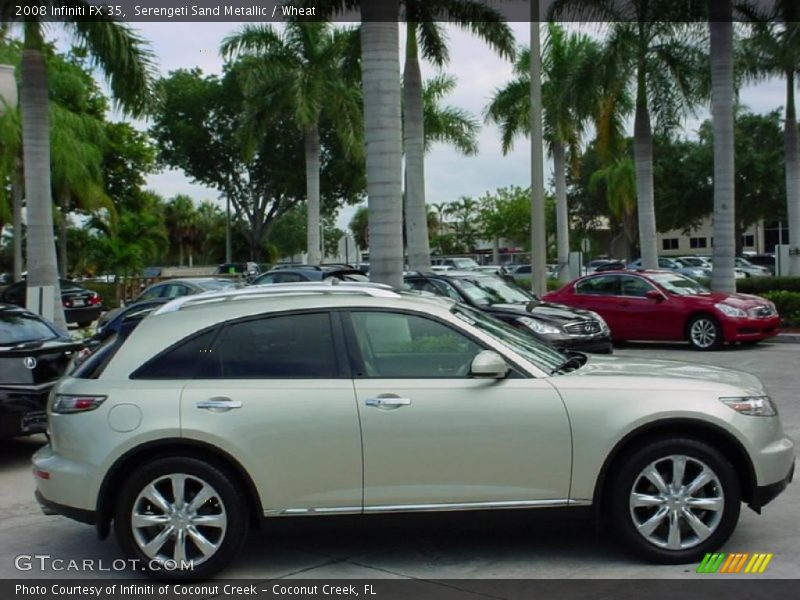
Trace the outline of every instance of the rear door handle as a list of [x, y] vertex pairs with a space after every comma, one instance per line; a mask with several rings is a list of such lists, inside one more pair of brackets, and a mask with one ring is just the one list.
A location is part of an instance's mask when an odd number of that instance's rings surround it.
[[232, 409], [242, 407], [242, 401], [235, 401], [226, 397], [216, 397], [196, 402], [196, 408], [211, 410], [215, 412], [225, 412]]
[[412, 404], [411, 399], [398, 397], [377, 397], [368, 399], [364, 402], [367, 406], [383, 408], [396, 408], [402, 406], [407, 406]]

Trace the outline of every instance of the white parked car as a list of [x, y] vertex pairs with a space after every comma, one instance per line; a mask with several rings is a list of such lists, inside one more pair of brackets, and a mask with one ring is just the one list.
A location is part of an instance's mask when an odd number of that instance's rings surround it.
[[94, 524], [103, 538], [113, 525], [123, 552], [160, 578], [205, 578], [223, 568], [236, 554], [250, 525], [271, 517], [483, 509], [596, 506], [624, 541], [644, 558], [665, 563], [694, 562], [720, 547], [735, 529], [742, 501], [757, 510], [778, 495], [793, 477], [794, 445], [783, 431], [777, 411], [757, 377], [741, 372], [695, 364], [561, 353], [484, 314], [442, 298], [426, 298], [371, 284], [282, 284], [178, 298], [145, 318], [123, 343], [112, 339], [55, 387], [48, 410], [50, 442], [33, 456], [36, 494], [44, 509]]

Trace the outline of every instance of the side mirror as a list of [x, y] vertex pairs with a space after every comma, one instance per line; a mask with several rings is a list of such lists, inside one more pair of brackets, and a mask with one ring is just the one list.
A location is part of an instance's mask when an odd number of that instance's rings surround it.
[[650, 290], [646, 292], [646, 297], [659, 303], [665, 300], [664, 296], [660, 291], [656, 290]]
[[500, 379], [505, 377], [508, 372], [509, 368], [504, 359], [494, 351], [487, 350], [481, 352], [474, 357], [471, 366], [470, 374], [475, 377]]

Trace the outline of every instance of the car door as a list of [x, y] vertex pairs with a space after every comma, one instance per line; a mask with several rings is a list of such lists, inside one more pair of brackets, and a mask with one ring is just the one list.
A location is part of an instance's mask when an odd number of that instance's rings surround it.
[[421, 314], [380, 310], [357, 310], [349, 313], [347, 338], [356, 373], [354, 383], [361, 421], [364, 455], [364, 512], [561, 504], [568, 498], [571, 466], [571, 438], [565, 409], [557, 392], [547, 381], [516, 373], [501, 381], [472, 378], [468, 373], [473, 357], [486, 348], [449, 324]]
[[333, 322], [329, 313], [322, 311], [258, 317], [227, 324], [207, 356], [207, 360], [194, 379], [185, 386], [181, 399], [181, 423], [183, 436], [218, 446], [237, 459], [251, 476], [260, 495], [265, 514], [302, 514], [315, 512], [360, 512], [362, 496], [362, 464], [360, 427], [352, 382], [341, 336], [334, 333], [340, 329], [338, 315]]
[[[668, 298], [653, 285], [642, 277], [631, 275], [620, 276], [621, 297], [620, 302], [628, 324], [627, 328], [626, 339], [659, 340], [671, 339], [671, 329], [675, 329], [671, 321], [675, 317], [673, 309]], [[658, 291], [661, 296], [662, 300], [657, 300], [647, 297], [647, 292]]]

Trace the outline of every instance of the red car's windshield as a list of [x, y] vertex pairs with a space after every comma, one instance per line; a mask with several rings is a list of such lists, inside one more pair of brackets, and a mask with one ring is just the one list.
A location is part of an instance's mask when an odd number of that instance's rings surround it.
[[692, 295], [707, 294], [711, 292], [696, 281], [688, 277], [674, 273], [654, 273], [648, 275], [650, 279], [657, 283], [673, 294], [687, 296], [685, 295]]

